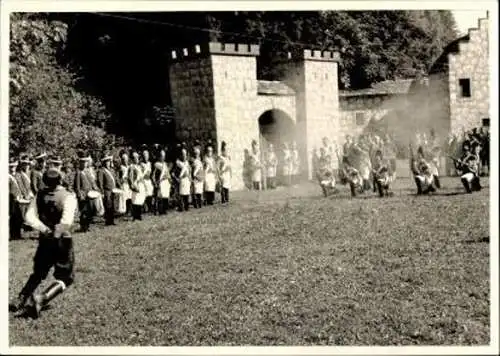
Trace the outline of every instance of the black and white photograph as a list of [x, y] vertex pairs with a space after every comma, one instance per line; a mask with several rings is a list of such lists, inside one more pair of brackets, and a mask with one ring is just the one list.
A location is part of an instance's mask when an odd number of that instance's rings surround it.
[[323, 353], [446, 353], [498, 354], [498, 4], [494, 2], [384, 2], [326, 2], [86, 1], [7, 1], [1, 3], [1, 167], [2, 271], [3, 331], [2, 354], [50, 352], [81, 355], [114, 346], [115, 354], [143, 351], [131, 347], [163, 347], [153, 352], [168, 353], [171, 347], [207, 347], [194, 352], [243, 354], [265, 345], [266, 354], [290, 345], [289, 354], [307, 354], [319, 346]]

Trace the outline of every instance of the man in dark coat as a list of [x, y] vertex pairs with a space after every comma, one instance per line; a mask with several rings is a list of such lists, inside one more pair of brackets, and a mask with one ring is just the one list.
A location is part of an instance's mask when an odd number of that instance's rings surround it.
[[79, 159], [79, 169], [75, 172], [74, 185], [74, 192], [78, 200], [78, 206], [80, 214], [80, 222], [81, 232], [87, 232], [90, 226], [92, 215], [92, 211], [89, 199], [88, 194], [91, 189], [91, 179], [87, 176], [86, 169], [90, 158], [81, 156]]
[[[44, 183], [46, 187], [37, 197], [27, 209], [26, 218], [26, 223], [34, 229], [40, 232], [38, 247], [34, 257], [33, 271], [18, 297], [16, 303], [9, 305], [9, 309], [37, 319], [43, 307], [61, 293], [74, 282], [74, 259], [73, 242], [70, 231], [74, 219], [77, 206], [77, 202], [73, 194], [69, 193], [62, 185], [61, 171], [51, 168], [44, 175]], [[35, 294], [37, 287], [47, 276], [52, 267], [54, 267], [54, 282], [40, 294]]]
[[101, 160], [102, 166], [99, 170], [97, 176], [97, 184], [100, 191], [103, 195], [103, 200], [105, 211], [105, 225], [109, 226], [111, 225], [115, 225], [114, 218], [114, 211], [113, 190], [117, 188], [116, 181], [117, 183], [116, 175], [112, 167], [113, 156], [109, 155], [105, 155]]

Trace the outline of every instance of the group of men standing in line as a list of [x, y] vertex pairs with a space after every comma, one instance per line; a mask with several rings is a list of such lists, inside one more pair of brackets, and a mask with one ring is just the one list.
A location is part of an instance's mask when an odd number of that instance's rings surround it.
[[115, 225], [115, 215], [131, 216], [133, 220], [141, 220], [144, 212], [162, 215], [166, 214], [174, 201], [180, 211], [188, 211], [191, 204], [195, 209], [214, 204], [216, 192], [220, 192], [222, 205], [228, 203], [232, 176], [231, 161], [226, 144], [222, 142], [220, 153], [217, 157], [210, 143], [203, 150], [199, 143], [194, 144], [190, 153], [185, 144], [179, 145], [175, 162], [167, 162], [166, 149], [157, 146], [153, 149], [154, 163], [151, 159], [150, 149], [144, 147], [140, 150], [121, 150], [118, 158], [105, 151], [100, 160], [100, 167], [95, 167], [93, 158], [82, 153], [78, 155], [76, 171], [72, 172], [69, 168], [64, 169], [62, 159], [57, 156], [48, 156], [44, 153], [36, 156], [34, 162], [26, 155], [22, 155], [19, 161], [12, 159], [9, 164], [10, 169], [9, 180], [10, 232], [11, 239], [21, 239], [22, 228], [31, 229], [25, 223], [25, 216], [28, 207], [45, 187], [43, 180], [44, 173], [52, 168], [57, 169], [61, 174], [62, 185], [77, 197], [80, 228], [82, 232], [88, 231], [95, 216], [104, 216], [105, 225]]
[[273, 143], [268, 143], [264, 153], [260, 152], [257, 141], [253, 140], [251, 143], [251, 151], [245, 150], [244, 173], [244, 179], [247, 187], [254, 190], [275, 189], [279, 186], [289, 186], [298, 184], [300, 179], [301, 169], [301, 165], [298, 147], [294, 140], [290, 145], [287, 141], [282, 144], [281, 152], [277, 152]]

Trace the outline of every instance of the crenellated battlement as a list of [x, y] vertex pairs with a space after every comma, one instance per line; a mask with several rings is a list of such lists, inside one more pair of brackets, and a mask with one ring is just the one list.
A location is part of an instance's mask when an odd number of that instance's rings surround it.
[[323, 61], [336, 62], [340, 61], [340, 53], [336, 51], [325, 51], [305, 49], [305, 50], [298, 51], [292, 52], [288, 52], [288, 59], [295, 60]]
[[[241, 44], [214, 42], [211, 42], [200, 45], [196, 45], [189, 47], [173, 49], [170, 56], [172, 60], [177, 61], [185, 59], [197, 58], [210, 55], [247, 56], [254, 56], [256, 57], [260, 55], [260, 46], [255, 44]], [[297, 60], [324, 61], [336, 62], [340, 61], [340, 53], [335, 51], [325, 51], [306, 49], [293, 52], [288, 52], [288, 59]]]
[[170, 58], [175, 61], [186, 59], [197, 58], [215, 54], [219, 55], [242, 56], [259, 56], [260, 52], [260, 46], [253, 44], [238, 44], [230, 43], [211, 42], [200, 45], [196, 45], [186, 48], [172, 49]]

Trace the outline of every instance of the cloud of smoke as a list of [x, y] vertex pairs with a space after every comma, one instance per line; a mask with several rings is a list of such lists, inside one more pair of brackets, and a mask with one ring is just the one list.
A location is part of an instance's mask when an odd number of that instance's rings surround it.
[[387, 133], [393, 137], [400, 146], [416, 143], [425, 136], [428, 140], [433, 132], [436, 139], [441, 145], [447, 140], [450, 126], [445, 97], [446, 93], [444, 88], [440, 87], [440, 82], [430, 85], [428, 81], [422, 81], [416, 80], [412, 85], [408, 94], [394, 95], [382, 101], [378, 110], [381, 114], [380, 117], [374, 117], [365, 130], [365, 132]]

